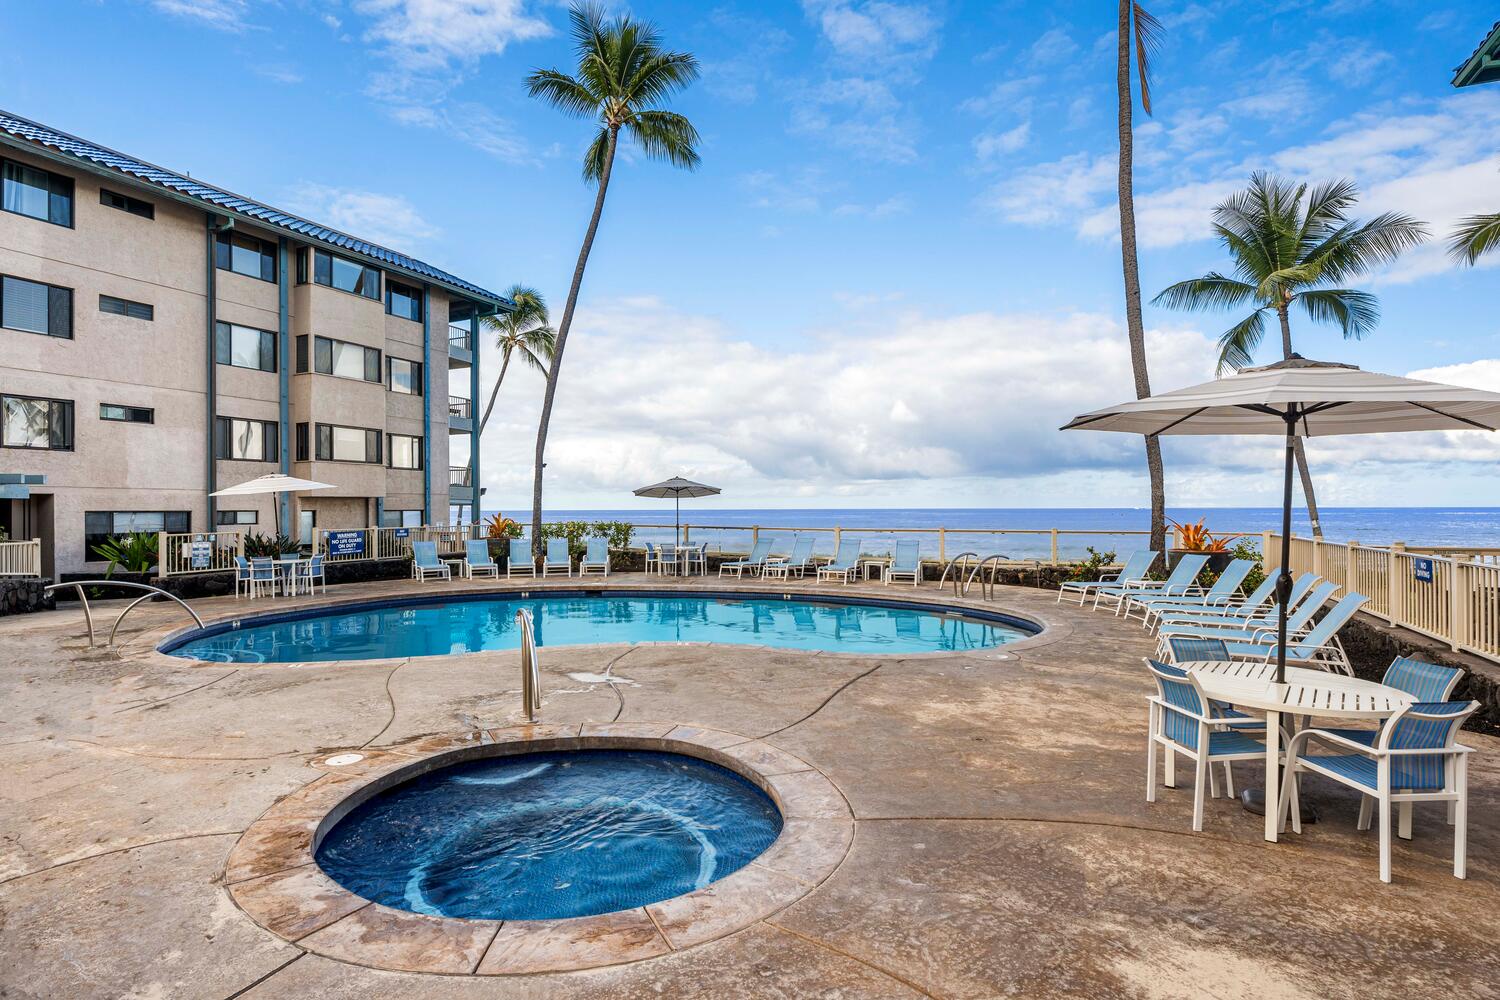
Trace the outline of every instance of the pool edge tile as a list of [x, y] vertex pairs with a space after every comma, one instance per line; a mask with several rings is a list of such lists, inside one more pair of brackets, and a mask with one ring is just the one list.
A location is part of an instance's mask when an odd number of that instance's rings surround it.
[[672, 949], [643, 906], [634, 909], [590, 916], [553, 920], [505, 921], [492, 941], [475, 974], [481, 976], [516, 975], [583, 970], [644, 960], [669, 953]]

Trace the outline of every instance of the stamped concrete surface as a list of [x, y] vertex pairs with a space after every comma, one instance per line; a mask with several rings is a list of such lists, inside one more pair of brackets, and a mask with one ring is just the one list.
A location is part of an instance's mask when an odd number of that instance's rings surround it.
[[[746, 763], [771, 774], [798, 818], [840, 808], [853, 812], [852, 833], [816, 832], [837, 869], [810, 887], [800, 862], [775, 846], [742, 875], [786, 902], [721, 937], [714, 898], [656, 903], [647, 925], [632, 913], [585, 928], [477, 924], [468, 944], [442, 939], [455, 971], [485, 975], [438, 975], [365, 968], [349, 943], [391, 924], [375, 905], [352, 909], [310, 869], [225, 870], [233, 847], [257, 820], [306, 787], [320, 804], [360, 781], [325, 762], [341, 750], [365, 753], [367, 770], [441, 751], [461, 736], [519, 724], [519, 670], [515, 653], [279, 666], [200, 664], [154, 653], [160, 638], [181, 627], [181, 609], [151, 604], [133, 612], [119, 651], [88, 650], [77, 609], [0, 620], [0, 998], [263, 998], [874, 997], [1500, 997], [1500, 741], [1472, 733], [1469, 879], [1451, 877], [1451, 835], [1439, 808], [1418, 808], [1413, 841], [1396, 841], [1393, 885], [1377, 882], [1374, 835], [1355, 832], [1353, 793], [1309, 778], [1323, 821], [1272, 846], [1261, 839], [1261, 821], [1226, 799], [1209, 800], [1204, 833], [1190, 832], [1191, 791], [1168, 790], [1144, 803], [1145, 634], [1110, 617], [1058, 606], [1043, 592], [1005, 588], [991, 605], [1046, 621], [1046, 633], [1011, 647], [902, 658], [695, 645], [605, 646], [542, 650], [543, 722], [576, 732], [607, 724], [638, 724], [641, 738], [661, 737], [663, 721], [682, 732], [744, 734]], [[579, 933], [617, 942], [637, 959], [600, 968], [547, 973]], [[263, 930], [238, 907], [228, 885], [248, 897], [305, 893], [313, 904], [278, 917], [282, 935]], [[287, 605], [214, 599], [193, 604], [208, 621]], [[336, 587], [328, 601], [415, 591], [405, 582]], [[402, 932], [413, 965], [431, 965], [430, 942]], [[1258, 765], [1236, 766], [1237, 784], [1259, 785]], [[458, 581], [422, 588], [490, 589]]]

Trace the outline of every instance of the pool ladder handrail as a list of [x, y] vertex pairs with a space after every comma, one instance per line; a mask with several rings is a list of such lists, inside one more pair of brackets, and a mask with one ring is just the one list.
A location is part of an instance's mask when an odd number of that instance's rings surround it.
[[[969, 590], [976, 578], [979, 579], [981, 590], [980, 595], [983, 600], [989, 601], [993, 600], [997, 573], [1000, 564], [1007, 561], [1006, 556], [999, 554], [992, 554], [983, 557], [973, 568], [963, 586], [963, 596], [967, 596]], [[987, 576], [980, 576], [987, 565], [991, 568]]]
[[520, 631], [521, 676], [521, 692], [522, 708], [528, 723], [535, 723], [538, 719], [541, 707], [539, 668], [534, 632], [533, 616], [529, 609], [521, 608], [516, 610], [515, 619]]
[[179, 598], [167, 591], [155, 586], [134, 582], [105, 579], [69, 581], [44, 587], [44, 594], [64, 588], [75, 588], [86, 619], [90, 649], [95, 646], [95, 632], [92, 611], [84, 588], [90, 586], [111, 586], [146, 591], [142, 596], [131, 602], [117, 618], [110, 631], [106, 649], [113, 647], [118, 629], [126, 616], [138, 605], [157, 596], [166, 597], [186, 610], [200, 629], [204, 627], [204, 623], [195, 611]]
[[949, 577], [950, 572], [953, 572], [954, 597], [962, 596], [966, 590], [965, 586], [961, 591], [961, 582], [969, 558], [979, 559], [978, 553], [973, 551], [966, 551], [955, 556], [949, 560], [945, 566], [938, 585], [940, 591], [943, 588]]

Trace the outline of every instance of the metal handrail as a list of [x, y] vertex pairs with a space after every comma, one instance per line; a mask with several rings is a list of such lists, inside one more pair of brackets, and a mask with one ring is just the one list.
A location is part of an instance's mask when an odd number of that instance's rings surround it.
[[[986, 601], [993, 600], [996, 574], [1000, 563], [1007, 561], [1005, 556], [998, 554], [992, 554], [982, 558], [970, 573], [963, 587], [963, 597], [967, 595], [974, 580], [978, 577], [981, 587], [981, 598]], [[987, 564], [991, 567], [987, 577], [980, 576]]]
[[948, 561], [940, 577], [938, 587], [940, 591], [948, 578], [948, 573], [957, 567], [957, 571], [954, 576], [954, 593], [956, 597], [964, 596], [960, 589], [960, 582], [963, 575], [963, 566], [966, 566], [969, 558], [979, 559], [979, 553], [971, 551], [967, 551], [957, 555]]
[[534, 624], [532, 614], [528, 609], [522, 608], [516, 611], [515, 620], [520, 629], [521, 641], [520, 645], [522, 678], [521, 683], [521, 697], [523, 710], [529, 723], [536, 723], [540, 712], [541, 702], [539, 668], [534, 633]]
[[112, 586], [147, 591], [143, 596], [131, 602], [119, 616], [112, 627], [106, 648], [112, 648], [115, 636], [122, 621], [136, 606], [157, 595], [168, 598], [186, 610], [200, 629], [204, 627], [204, 623], [194, 610], [178, 597], [158, 587], [133, 582], [102, 579], [98, 580], [69, 581], [44, 587], [44, 594], [66, 587], [76, 588], [86, 619], [90, 649], [95, 646], [95, 633], [92, 613], [84, 587], [89, 586]]

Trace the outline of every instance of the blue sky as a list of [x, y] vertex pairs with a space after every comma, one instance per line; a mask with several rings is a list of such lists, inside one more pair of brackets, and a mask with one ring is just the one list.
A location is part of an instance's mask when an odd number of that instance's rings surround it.
[[[702, 131], [703, 169], [690, 175], [630, 156], [618, 167], [563, 376], [549, 459], [549, 498], [559, 506], [616, 506], [630, 487], [678, 472], [723, 484], [739, 505], [926, 506], [1126, 505], [1145, 501], [1136, 441], [1055, 431], [1073, 413], [1129, 396], [1114, 201], [1113, 13], [1109, 3], [806, 1], [799, 3], [640, 3], [630, 7], [703, 62], [704, 76], [676, 104]], [[590, 128], [527, 99], [521, 79], [534, 66], [571, 66], [562, 5], [511, 0], [243, 0], [60, 1], [10, 5], [0, 104], [16, 112], [414, 253], [492, 288], [531, 283], [560, 308], [592, 196], [578, 172]], [[1495, 18], [1485, 2], [1151, 2], [1167, 30], [1155, 73], [1156, 118], [1137, 117], [1137, 186], [1143, 286], [1148, 297], [1172, 281], [1225, 264], [1206, 230], [1210, 207], [1259, 167], [1310, 180], [1349, 175], [1366, 191], [1366, 211], [1405, 210], [1445, 233], [1456, 216], [1500, 207], [1500, 85], [1455, 92], [1447, 82]], [[1361, 284], [1380, 294], [1385, 316], [1373, 338], [1352, 345], [1302, 319], [1293, 334], [1303, 354], [1500, 388], [1500, 270], [1451, 268], [1437, 241]], [[1494, 442], [1462, 434], [1315, 443], [1311, 451], [1326, 503], [1494, 503]], [[1168, 450], [1169, 496], [1184, 505], [1275, 502], [1275, 449], [1235, 442], [1175, 444]], [[483, 448], [488, 507], [525, 501], [540, 380], [522, 371], [509, 380]], [[1212, 374], [1212, 340], [1231, 319], [1147, 308], [1154, 382], [1165, 389]], [[68, 25], [67, 59], [54, 44], [58, 25]]]

